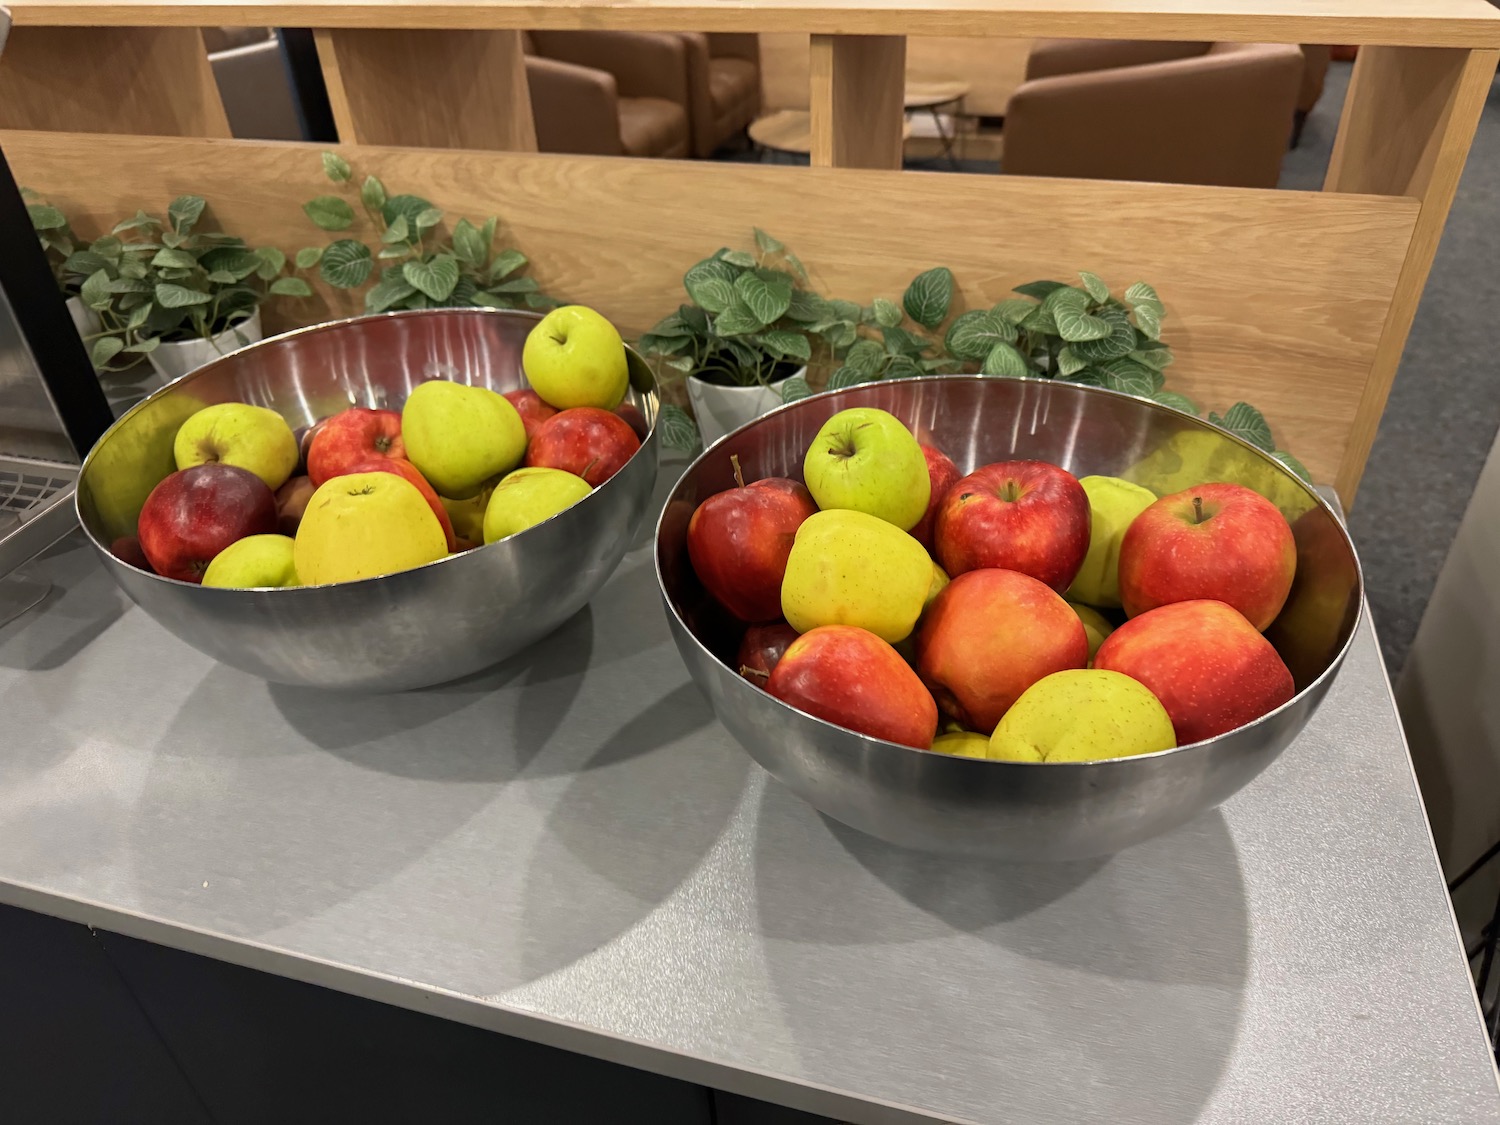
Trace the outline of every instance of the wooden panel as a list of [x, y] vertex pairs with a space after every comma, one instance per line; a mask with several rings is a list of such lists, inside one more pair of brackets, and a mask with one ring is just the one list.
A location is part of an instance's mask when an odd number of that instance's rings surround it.
[[33, 28], [13, 30], [0, 66], [0, 127], [79, 132], [103, 132], [227, 138], [232, 135], [200, 33], [196, 28]]
[[[1179, 352], [1168, 385], [1219, 411], [1242, 397], [1265, 410], [1283, 446], [1303, 457], [1321, 481], [1339, 473], [1418, 208], [1414, 200], [1287, 192], [980, 176], [454, 152], [345, 149], [358, 174], [377, 173], [392, 191], [419, 192], [443, 206], [450, 217], [501, 215], [503, 236], [533, 258], [536, 275], [550, 292], [599, 307], [633, 337], [684, 299], [679, 282], [686, 267], [722, 245], [747, 246], [754, 223], [786, 241], [807, 263], [820, 292], [866, 302], [877, 295], [897, 297], [916, 272], [943, 263], [956, 273], [966, 305], [989, 305], [1018, 283], [1089, 267], [1120, 287], [1141, 278], [1157, 284], [1167, 305], [1166, 338]], [[205, 195], [225, 228], [291, 250], [327, 239], [304, 218], [298, 204], [326, 190], [315, 145], [97, 137], [85, 148], [60, 135], [5, 133], [0, 140], [19, 177], [63, 206], [84, 233], [106, 227], [144, 199], [166, 199], [188, 187]], [[329, 302], [279, 303], [270, 318], [273, 328], [358, 310], [357, 300], [339, 292]]]
[[346, 143], [395, 145], [535, 152], [537, 145], [519, 31], [464, 32], [449, 31], [323, 30], [315, 35], [332, 111], [341, 137]]
[[881, 36], [821, 36], [812, 36], [810, 77], [811, 159], [813, 166], [872, 169], [900, 169], [902, 159], [905, 38]]
[[1350, 453], [1336, 483], [1347, 504], [1352, 499], [1377, 430], [1442, 232], [1475, 129], [1496, 71], [1497, 52], [1426, 48], [1366, 48], [1359, 53], [1324, 190], [1410, 196], [1421, 200], [1421, 209], [1350, 438]]
[[623, 29], [679, 31], [685, 28], [708, 31], [898, 34], [949, 36], [1150, 38], [1159, 39], [1500, 47], [1500, 16], [1483, 0], [1185, 0], [939, 0], [915, 6], [910, 0], [593, 0], [563, 4], [537, 0], [247, 0], [230, 5], [218, 0], [9, 0], [18, 25], [297, 26], [474, 29]]

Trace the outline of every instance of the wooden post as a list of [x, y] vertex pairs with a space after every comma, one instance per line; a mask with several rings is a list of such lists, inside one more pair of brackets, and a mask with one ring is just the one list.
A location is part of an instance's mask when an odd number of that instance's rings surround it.
[[343, 143], [533, 152], [537, 146], [520, 33], [506, 30], [420, 31], [336, 29], [316, 31], [319, 55], [337, 128]]
[[1496, 67], [1500, 52], [1446, 48], [1364, 47], [1360, 49], [1325, 184], [1324, 191], [1409, 196], [1420, 200], [1421, 207], [1335, 486], [1347, 508], [1351, 505], [1376, 433]]
[[199, 29], [188, 27], [23, 27], [12, 30], [0, 68], [0, 127], [34, 130], [227, 138], [232, 135]]
[[902, 36], [841, 35], [813, 35], [811, 42], [810, 87], [811, 136], [811, 163], [816, 166], [883, 169], [900, 169], [902, 162], [906, 39]]

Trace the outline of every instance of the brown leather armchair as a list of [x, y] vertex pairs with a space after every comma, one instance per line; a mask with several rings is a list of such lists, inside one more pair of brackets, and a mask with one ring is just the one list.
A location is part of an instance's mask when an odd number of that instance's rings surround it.
[[1024, 175], [1173, 182], [1249, 187], [1276, 186], [1304, 72], [1304, 56], [1296, 45], [1123, 42], [1096, 40], [1041, 40], [1033, 48], [1026, 79], [1008, 103], [1004, 131], [1004, 172]]
[[529, 32], [525, 37], [528, 81], [540, 152], [682, 158], [690, 155], [686, 46], [676, 34], [582, 31], [578, 32]]
[[1304, 71], [1297, 99], [1291, 145], [1297, 148], [1307, 118], [1321, 97], [1332, 57], [1332, 47], [1325, 45], [1311, 45], [1305, 44], [1301, 47], [1304, 57]]
[[709, 157], [722, 145], [745, 129], [758, 115], [761, 105], [761, 86], [759, 36], [751, 33], [683, 33], [687, 62], [688, 103], [693, 155], [702, 158]]

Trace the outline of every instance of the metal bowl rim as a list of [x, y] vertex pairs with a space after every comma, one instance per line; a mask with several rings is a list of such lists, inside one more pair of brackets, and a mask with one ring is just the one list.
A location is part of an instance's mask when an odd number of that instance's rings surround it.
[[[828, 721], [793, 706], [742, 679], [708, 649], [678, 613], [668, 593], [661, 567], [660, 539], [662, 523], [684, 480], [713, 449], [727, 439], [798, 405], [807, 398], [784, 404], [725, 434], [691, 461], [665, 500], [657, 524], [653, 563], [664, 607], [673, 620], [709, 660], [768, 701], [832, 731], [900, 751], [934, 756], [979, 767], [1061, 768], [1086, 770], [1121, 763], [1159, 759], [1189, 750], [1199, 750], [1263, 724], [1324, 685], [1342, 666], [1365, 615], [1362, 565], [1344, 520], [1319, 493], [1264, 451], [1235, 434], [1202, 418], [1193, 419], [1254, 453], [1304, 489], [1338, 526], [1354, 560], [1357, 598], [1355, 618], [1348, 637], [1323, 672], [1283, 704], [1248, 723], [1211, 738], [1155, 752], [1084, 761], [1038, 762], [969, 758], [880, 739]], [[1106, 388], [1066, 383], [1084, 393], [1108, 395], [1175, 415], [1194, 417], [1146, 398]], [[913, 383], [990, 380], [998, 377], [979, 375], [928, 375], [881, 381]], [[1054, 380], [1038, 377], [1010, 377], [1017, 381], [1056, 386]], [[806, 397], [820, 397], [856, 390], [866, 383]]]

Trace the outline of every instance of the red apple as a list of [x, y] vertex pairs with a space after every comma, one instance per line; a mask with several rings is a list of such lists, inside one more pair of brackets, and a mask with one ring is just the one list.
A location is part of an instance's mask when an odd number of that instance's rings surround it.
[[245, 469], [213, 461], [176, 472], [163, 479], [150, 493], [139, 516], [138, 535], [142, 549], [153, 570], [163, 576], [193, 583], [201, 582], [203, 572], [218, 553], [233, 542], [250, 535], [276, 533], [278, 529], [275, 496], [262, 479]]
[[961, 478], [961, 474], [952, 460], [943, 452], [930, 445], [922, 444], [921, 448], [925, 458], [930, 478], [930, 497], [927, 511], [909, 533], [931, 552], [933, 548], [933, 533], [937, 513], [949, 488]]
[[1290, 527], [1277, 507], [1258, 493], [1238, 484], [1208, 483], [1159, 499], [1133, 520], [1122, 539], [1118, 563], [1121, 601], [1130, 618], [1166, 604], [1203, 599], [1222, 601], [1238, 610], [1259, 630], [1265, 631], [1280, 611], [1290, 591], [1296, 567], [1296, 547]]
[[140, 541], [137, 536], [125, 536], [115, 539], [110, 546], [110, 552], [120, 560], [139, 569], [150, 572], [154, 572], [141, 547]]
[[1060, 467], [1040, 461], [1013, 461], [986, 465], [948, 488], [936, 518], [934, 536], [937, 559], [951, 577], [980, 568], [1001, 568], [1030, 575], [1061, 594], [1070, 586], [1087, 553], [1090, 535], [1089, 499], [1077, 479]]
[[536, 392], [529, 389], [522, 389], [506, 392], [503, 396], [515, 407], [521, 418], [528, 442], [537, 428], [544, 422], [558, 413], [557, 409], [544, 402]]
[[750, 623], [775, 621], [782, 616], [781, 587], [795, 535], [801, 524], [818, 510], [805, 485], [787, 478], [769, 478], [744, 485], [737, 460], [733, 460], [737, 486], [709, 497], [692, 513], [687, 532], [687, 548], [695, 572], [709, 593], [741, 620]]
[[635, 405], [629, 402], [623, 402], [613, 410], [630, 425], [640, 440], [644, 441], [649, 431], [649, 426], [643, 412]]
[[765, 625], [753, 625], [747, 630], [739, 648], [736, 661], [740, 674], [758, 686], [765, 687], [772, 672], [787, 648], [800, 634], [783, 620]]
[[1144, 612], [1121, 625], [1102, 643], [1095, 657], [1094, 667], [1123, 673], [1141, 682], [1157, 696], [1171, 718], [1179, 745], [1185, 745], [1223, 734], [1263, 716], [1291, 699], [1295, 691], [1292, 675], [1271, 643], [1237, 610], [1218, 600], [1193, 600], [1174, 603]]
[[332, 416], [320, 424], [312, 438], [307, 457], [307, 474], [315, 486], [320, 486], [330, 478], [351, 473], [353, 465], [361, 463], [373, 456], [396, 458], [405, 458], [405, 448], [401, 438], [401, 414], [395, 411], [352, 407]]
[[308, 503], [316, 490], [309, 477], [303, 475], [292, 477], [277, 490], [275, 496], [277, 506], [279, 530], [283, 535], [294, 537]]
[[612, 411], [591, 407], [577, 407], [561, 411], [541, 424], [531, 436], [524, 464], [560, 469], [582, 477], [592, 486], [598, 487], [620, 470], [640, 446], [640, 440], [628, 422]]
[[916, 665], [922, 679], [935, 696], [944, 713], [969, 730], [990, 733], [1017, 698], [1035, 682], [1055, 672], [1087, 667], [1088, 641], [1082, 621], [1064, 599], [1044, 583], [1016, 571], [986, 568], [964, 572], [944, 587], [925, 612], [916, 640]]
[[306, 475], [307, 469], [307, 461], [312, 443], [326, 419], [321, 419], [309, 425], [295, 428], [293, 432], [298, 445], [299, 461], [293, 475]]
[[890, 645], [872, 633], [854, 626], [832, 625], [811, 629], [791, 644], [772, 670], [766, 690], [782, 701], [826, 721], [871, 737], [928, 750], [936, 733], [938, 713], [934, 701], [917, 676]]
[[450, 553], [457, 550], [457, 541], [449, 513], [431, 485], [411, 462], [403, 458], [371, 456], [350, 468], [347, 472], [354, 473], [382, 471], [403, 477], [415, 486], [433, 510], [444, 533]]

